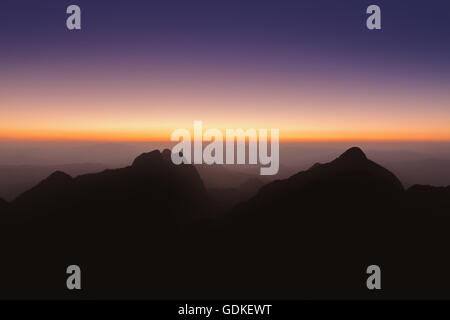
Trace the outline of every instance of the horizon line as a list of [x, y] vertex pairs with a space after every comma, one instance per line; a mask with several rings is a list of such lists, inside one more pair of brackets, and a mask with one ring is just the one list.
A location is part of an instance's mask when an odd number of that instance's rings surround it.
[[[93, 138], [89, 139], [71, 138], [72, 137], [64, 138], [12, 138], [10, 137], [6, 138], [0, 137], [0, 143], [17, 142], [40, 142], [45, 143], [52, 142], [59, 143], [64, 142], [73, 143], [77, 142], [119, 143], [125, 142], [132, 143], [143, 143], [147, 142], [152, 143], [160, 143], [175, 144], [180, 141], [171, 141], [170, 139], [148, 138], [135, 139], [131, 138], [109, 138]], [[419, 138], [280, 138], [279, 143], [327, 143], [366, 142], [383, 142], [387, 143], [392, 142], [403, 142], [407, 143], [416, 142], [427, 143], [425, 142], [436, 143], [450, 143], [450, 138], [439, 139]], [[209, 144], [209, 141], [202, 141], [205, 145]], [[271, 142], [270, 137], [266, 141]], [[222, 141], [225, 143], [225, 139]], [[247, 139], [246, 143], [248, 143]]]

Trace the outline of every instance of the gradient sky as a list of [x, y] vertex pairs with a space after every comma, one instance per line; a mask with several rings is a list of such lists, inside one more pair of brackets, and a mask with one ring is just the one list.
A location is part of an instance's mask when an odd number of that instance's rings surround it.
[[[193, 120], [202, 120], [206, 127], [231, 128], [279, 128], [281, 139], [306, 140], [450, 140], [450, 2], [446, 0], [404, 0], [390, 1], [342, 0], [273, 1], [235, 0], [220, 1], [204, 0], [70, 0], [1, 0], [0, 5], [0, 140], [168, 140], [174, 128], [192, 128]], [[370, 31], [365, 28], [366, 7], [377, 3], [382, 9], [382, 31]], [[82, 31], [66, 30], [66, 7], [75, 3], [82, 8]]]

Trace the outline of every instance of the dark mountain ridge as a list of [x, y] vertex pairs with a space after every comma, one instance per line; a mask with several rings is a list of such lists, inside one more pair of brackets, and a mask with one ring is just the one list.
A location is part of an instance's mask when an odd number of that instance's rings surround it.
[[36, 165], [0, 165], [0, 197], [1, 197], [8, 201], [12, 201], [19, 195], [25, 191], [30, 189], [35, 186], [55, 171], [62, 171], [74, 177], [88, 173], [104, 171], [108, 166], [96, 163], [71, 163], [73, 164], [51, 165], [42, 166]]
[[[0, 244], [4, 258], [0, 272], [11, 275], [1, 284], [0, 297], [68, 298], [72, 294], [65, 289], [61, 275], [69, 264], [77, 263], [88, 270], [89, 281], [83, 297], [120, 298], [170, 298], [174, 299], [221, 298], [374, 298], [417, 297], [448, 297], [450, 261], [445, 254], [450, 237], [447, 231], [450, 221], [449, 188], [415, 186], [405, 191], [395, 175], [367, 158], [360, 148], [351, 148], [331, 162], [316, 165], [287, 179], [275, 181], [262, 187], [256, 195], [219, 217], [195, 167], [191, 165], [172, 165], [169, 150], [147, 152], [137, 157], [131, 166], [73, 178], [62, 172], [56, 172], [6, 206], [7, 217], [0, 225]], [[377, 296], [365, 288], [366, 266], [378, 263], [387, 274], [382, 278], [387, 288]], [[247, 186], [252, 189], [261, 182], [254, 181]], [[34, 273], [27, 272], [32, 264]]]
[[[287, 179], [268, 185], [261, 190], [262, 195], [267, 192], [272, 192], [272, 189], [282, 186], [283, 192], [292, 191], [298, 191], [303, 188], [317, 188], [324, 187], [324, 183], [331, 188], [338, 186], [340, 188], [348, 186], [352, 191], [360, 193], [368, 193], [373, 192], [391, 194], [395, 194], [403, 191], [403, 187], [401, 183], [394, 174], [367, 158], [360, 148], [355, 147], [348, 150], [332, 162], [323, 164], [317, 163], [308, 170], [300, 172]], [[332, 190], [341, 192], [341, 190]]]
[[[273, 221], [285, 215], [291, 215], [294, 210], [291, 209], [300, 207], [305, 211], [303, 215], [296, 214], [295, 217], [302, 218], [306, 215], [319, 211], [332, 212], [340, 209], [340, 216], [352, 213], [363, 207], [365, 211], [374, 209], [380, 206], [392, 205], [398, 201], [404, 192], [402, 184], [391, 172], [368, 159], [360, 148], [355, 147], [348, 150], [331, 162], [323, 164], [317, 163], [309, 169], [298, 173], [285, 180], [278, 180], [263, 186], [255, 197], [237, 207], [232, 217], [240, 219], [248, 215], [250, 219], [257, 218], [252, 216], [250, 212], [257, 212], [258, 219], [266, 217]], [[270, 211], [276, 211], [280, 212], [275, 218], [272, 213], [264, 214]], [[366, 208], [369, 202], [371, 207]]]
[[[143, 208], [150, 208], [164, 211], [165, 215], [176, 215], [181, 219], [195, 215], [200, 217], [209, 204], [208, 196], [199, 175], [193, 166], [186, 165], [174, 166], [170, 159], [170, 150], [154, 151], [142, 154], [135, 159], [131, 166], [118, 169], [108, 169], [98, 173], [82, 175], [74, 178], [60, 171], [55, 172], [31, 189], [18, 196], [11, 204], [12, 209], [19, 215], [39, 215], [43, 212], [50, 213], [54, 212], [72, 210], [84, 212], [98, 210], [98, 214], [108, 211], [112, 213], [123, 210], [131, 214], [142, 211]], [[154, 217], [164, 218], [164, 215], [154, 213]], [[178, 214], [177, 211], [184, 211], [184, 214]]]

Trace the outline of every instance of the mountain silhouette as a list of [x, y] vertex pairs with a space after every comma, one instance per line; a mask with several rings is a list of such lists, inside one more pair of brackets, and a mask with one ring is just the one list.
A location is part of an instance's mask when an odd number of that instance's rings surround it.
[[60, 171], [56, 171], [49, 176], [34, 187], [22, 194], [13, 201], [13, 206], [18, 207], [22, 210], [28, 209], [29, 210], [39, 210], [42, 206], [47, 206], [51, 207], [59, 202], [57, 199], [66, 197], [66, 193], [69, 192], [74, 182], [73, 178], [65, 173]]
[[[244, 216], [264, 208], [263, 212], [274, 210], [281, 211], [275, 219], [284, 215], [292, 215], [292, 209], [300, 206], [305, 210], [309, 205], [314, 212], [318, 209], [331, 210], [341, 205], [344, 209], [343, 213], [349, 213], [369, 203], [373, 206], [382, 205], [403, 193], [402, 183], [391, 172], [368, 159], [360, 148], [354, 147], [349, 149], [336, 159], [328, 163], [322, 164], [317, 163], [309, 169], [298, 173], [285, 180], [279, 180], [265, 185], [253, 199], [241, 205], [242, 209], [238, 209], [236, 214], [240, 220]], [[263, 218], [264, 214], [257, 213], [259, 219]], [[268, 219], [274, 219], [270, 213]]]
[[176, 216], [181, 219], [195, 215], [200, 216], [208, 205], [208, 196], [199, 175], [192, 165], [174, 165], [170, 159], [170, 150], [156, 151], [142, 154], [135, 159], [131, 166], [113, 170], [109, 169], [98, 173], [82, 175], [74, 178], [60, 171], [55, 172], [31, 189], [23, 193], [12, 202], [13, 209], [18, 212], [17, 214], [39, 215], [43, 212], [50, 213], [58, 213], [62, 208], [66, 211], [81, 211], [86, 212], [93, 211], [102, 212], [109, 211], [112, 216], [115, 211], [133, 213], [142, 211], [143, 208], [151, 208], [160, 210], [162, 212], [147, 214], [153, 218], [159, 218], [163, 219]]
[[[123, 273], [130, 283], [143, 283], [141, 289], [135, 287], [137, 293], [145, 293], [147, 282], [138, 279], [147, 272], [156, 290], [151, 295], [164, 294], [164, 284], [169, 280], [158, 275], [178, 267], [180, 256], [187, 252], [195, 236], [195, 232], [190, 236], [186, 235], [188, 226], [197, 221], [199, 225], [213, 209], [209, 196], [194, 166], [190, 165], [174, 165], [170, 159], [170, 150], [161, 151], [156, 150], [136, 157], [131, 166], [84, 175], [73, 178], [62, 172], [55, 172], [33, 188], [25, 192], [12, 202], [8, 215], [0, 225], [0, 245], [6, 261], [1, 267], [1, 271], [23, 276], [10, 278], [11, 282], [5, 281], [0, 296], [19, 297], [65, 297], [71, 295], [62, 290], [55, 268], [65, 269], [72, 261], [89, 266], [97, 282], [91, 285], [92, 292], [110, 295], [125, 289], [118, 279], [117, 292], [105, 290], [112, 279], [116, 279], [115, 272]], [[34, 262], [41, 261], [34, 269], [41, 277], [27, 276], [24, 267]], [[105, 268], [109, 270], [104, 274], [95, 268]], [[187, 242], [184, 237], [191, 239]]]
[[102, 171], [106, 169], [108, 166], [97, 163], [82, 163], [77, 163], [54, 165], [0, 165], [0, 197], [4, 198], [7, 201], [12, 201], [25, 191], [30, 189], [55, 171], [62, 171], [74, 177], [83, 174]]
[[[87, 278], [81, 297], [90, 298], [219, 299], [302, 298], [413, 298], [425, 296], [439, 298], [448, 297], [450, 261], [446, 253], [449, 240], [449, 187], [414, 186], [406, 191], [394, 174], [367, 158], [361, 149], [354, 147], [330, 162], [317, 164], [288, 178], [263, 185], [262, 181], [251, 179], [239, 188], [207, 191], [194, 165], [172, 165], [170, 149], [140, 154], [130, 166], [76, 177], [57, 171], [10, 203], [0, 202], [8, 214], [0, 216], [0, 248], [3, 256], [0, 273], [10, 275], [1, 282], [0, 297], [79, 298], [65, 288], [64, 268], [74, 263], [80, 265]], [[383, 272], [383, 292], [377, 293], [367, 290], [365, 283], [367, 265], [379, 264]], [[224, 206], [216, 206], [218, 199], [228, 203], [241, 196], [239, 191], [253, 193], [260, 188], [254, 196], [241, 198], [242, 202], [224, 213]]]
[[[298, 173], [287, 179], [276, 181], [263, 186], [255, 197], [238, 205], [225, 221], [234, 243], [234, 253], [243, 264], [247, 265], [249, 270], [261, 270], [261, 272], [247, 273], [246, 281], [256, 287], [260, 278], [265, 277], [265, 284], [277, 292], [284, 292], [283, 297], [358, 298], [371, 296], [359, 277], [363, 277], [365, 268], [375, 262], [390, 270], [392, 278], [390, 292], [383, 297], [392, 297], [400, 293], [405, 297], [420, 296], [420, 292], [430, 291], [432, 286], [437, 296], [445, 294], [445, 283], [450, 285], [450, 278], [443, 276], [446, 267], [450, 267], [450, 261], [438, 252], [445, 250], [445, 244], [450, 239], [444, 230], [450, 219], [441, 212], [450, 212], [447, 190], [417, 186], [405, 192], [401, 183], [394, 174], [367, 158], [361, 149], [353, 147], [331, 162], [322, 164], [317, 163], [309, 169]], [[423, 281], [414, 281], [415, 290], [411, 289], [410, 279], [425, 274], [424, 278], [442, 281], [439, 287]], [[436, 197], [442, 200], [437, 206], [440, 216], [427, 209], [436, 206]], [[276, 275], [272, 282], [263, 275], [271, 269]], [[435, 252], [433, 259], [439, 259], [439, 263], [430, 264], [430, 252]], [[408, 264], [408, 272], [401, 268]], [[249, 249], [253, 254], [248, 258]], [[442, 238], [437, 241], [436, 235]]]
[[[324, 164], [316, 164], [308, 170], [299, 173], [291, 177], [284, 183], [278, 183], [272, 184], [278, 188], [282, 188], [284, 192], [291, 188], [304, 188], [310, 190], [323, 188], [322, 193], [330, 189], [334, 193], [354, 192], [359, 195], [375, 193], [392, 194], [402, 192], [403, 188], [401, 183], [394, 174], [372, 161], [368, 159], [360, 148], [354, 147], [349, 149], [332, 162]], [[265, 188], [271, 188], [270, 184]], [[338, 186], [338, 190], [333, 188]]]

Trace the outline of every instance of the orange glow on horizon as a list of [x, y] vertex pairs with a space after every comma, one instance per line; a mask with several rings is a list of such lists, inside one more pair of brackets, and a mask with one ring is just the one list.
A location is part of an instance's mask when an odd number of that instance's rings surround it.
[[[164, 130], [150, 130], [146, 131], [134, 130], [105, 130], [103, 131], [83, 130], [0, 130], [0, 141], [85, 141], [124, 142], [170, 142], [171, 134], [173, 130], [166, 129]], [[366, 132], [346, 131], [317, 131], [301, 132], [290, 130], [284, 130], [280, 129], [280, 142], [335, 142], [358, 141], [450, 141], [450, 132], [396, 132], [392, 131], [386, 132], [364, 131]], [[191, 132], [191, 137], [193, 140], [193, 135], [192, 128], [185, 128]], [[223, 134], [223, 138], [225, 141], [225, 130], [219, 129]], [[267, 128], [269, 132], [268, 140], [270, 141], [270, 128]], [[205, 127], [203, 132], [209, 128]], [[238, 127], [232, 129], [238, 129]]]
[[389, 78], [384, 81], [354, 75], [314, 72], [287, 74], [275, 72], [262, 75], [259, 70], [192, 70], [164, 69], [123, 70], [107, 69], [96, 72], [83, 66], [71, 73], [61, 66], [50, 71], [38, 68], [37, 73], [19, 69], [3, 75], [0, 79], [0, 85], [6, 94], [0, 94], [0, 141], [147, 141], [170, 142], [171, 133], [178, 128], [186, 128], [193, 135], [193, 120], [203, 120], [203, 130], [216, 127], [224, 133], [226, 128], [238, 129], [279, 128], [281, 141], [288, 142], [363, 141], [450, 141], [450, 94], [447, 87], [430, 82], [408, 79], [399, 82]]

